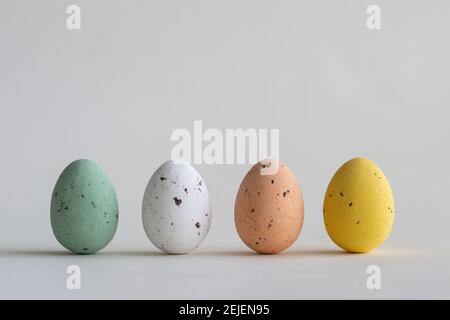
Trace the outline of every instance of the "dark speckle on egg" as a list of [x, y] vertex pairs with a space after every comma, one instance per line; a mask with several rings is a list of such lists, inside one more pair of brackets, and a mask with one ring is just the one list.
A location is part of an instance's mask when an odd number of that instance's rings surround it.
[[179, 206], [180, 206], [180, 205], [182, 202], [182, 200], [176, 197], [173, 198], [173, 199], [176, 205]]

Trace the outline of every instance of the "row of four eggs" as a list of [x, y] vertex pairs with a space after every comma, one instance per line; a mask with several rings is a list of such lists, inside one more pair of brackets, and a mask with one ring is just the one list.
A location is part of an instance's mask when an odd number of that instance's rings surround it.
[[[390, 233], [394, 217], [394, 200], [389, 183], [381, 170], [370, 160], [363, 158], [355, 158], [342, 165], [331, 179], [324, 198], [323, 215], [327, 232], [335, 244], [349, 252], [368, 252], [383, 243]], [[235, 205], [235, 225], [240, 238], [249, 247], [259, 253], [278, 253], [290, 247], [297, 239], [303, 226], [304, 206], [301, 189], [294, 174], [284, 163], [274, 160], [265, 160], [254, 165], [244, 178], [237, 193]], [[142, 207], [142, 221], [147, 236], [156, 247], [165, 252], [175, 254], [187, 253], [198, 247], [206, 237], [211, 223], [211, 205], [205, 182], [196, 170], [186, 162], [167, 161], [158, 168], [152, 176], [145, 191]], [[51, 204], [51, 225], [56, 239], [66, 248], [74, 253], [87, 254], [98, 252], [111, 241], [117, 228], [119, 217], [118, 202], [113, 186], [105, 172], [94, 162], [82, 159], [74, 161], [63, 170], [54, 188]]]

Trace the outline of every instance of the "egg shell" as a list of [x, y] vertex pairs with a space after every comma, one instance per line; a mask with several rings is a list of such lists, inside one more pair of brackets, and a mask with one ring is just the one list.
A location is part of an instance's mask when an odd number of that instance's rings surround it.
[[264, 253], [268, 254], [281, 252], [291, 246], [297, 239], [302, 228], [304, 217], [304, 205], [301, 190], [294, 175], [288, 167], [280, 161], [277, 173], [272, 175], [261, 175], [261, 168], [271, 164], [266, 161], [255, 164], [244, 178], [238, 190], [235, 205], [235, 226], [240, 237], [247, 246], [259, 253]]
[[182, 254], [190, 252], [199, 246], [207, 236], [211, 222], [211, 210], [210, 201], [206, 185], [199, 173], [187, 162], [179, 162], [167, 161], [158, 168], [151, 178], [145, 190], [142, 208], [142, 219], [145, 232], [152, 243], [162, 251], [173, 254]]
[[381, 245], [387, 238], [392, 228], [394, 220], [394, 197], [389, 182], [378, 166], [370, 160], [365, 158], [354, 158], [341, 166], [334, 175], [329, 184], [324, 198], [323, 215], [325, 226], [328, 234], [334, 243], [343, 249], [352, 252], [368, 252]]
[[65, 168], [58, 179], [53, 191], [51, 201], [51, 226], [56, 239], [66, 248], [74, 253], [87, 254], [94, 253], [105, 247], [113, 239], [118, 223], [118, 202], [114, 188], [105, 172], [93, 161], [82, 159], [73, 162]]

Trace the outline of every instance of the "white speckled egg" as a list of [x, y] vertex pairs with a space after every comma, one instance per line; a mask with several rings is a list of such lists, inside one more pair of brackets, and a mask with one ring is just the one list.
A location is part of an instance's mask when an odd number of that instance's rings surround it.
[[205, 183], [197, 171], [189, 164], [185, 162], [179, 162], [167, 161], [158, 168], [151, 178], [146, 188], [143, 201], [142, 210], [143, 225], [146, 233], [151, 242], [162, 251], [173, 254], [182, 254], [190, 252], [199, 246], [206, 237], [211, 223], [211, 210], [208, 192]]

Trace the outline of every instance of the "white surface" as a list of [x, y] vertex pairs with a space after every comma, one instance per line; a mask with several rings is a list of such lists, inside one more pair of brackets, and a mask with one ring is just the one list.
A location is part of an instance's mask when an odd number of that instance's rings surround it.
[[[167, 255], [157, 251], [125, 249], [118, 251], [107, 250], [95, 256], [76, 256], [61, 250], [18, 250], [0, 255], [0, 263], [2, 267], [0, 298], [7, 298], [118, 299], [276, 299], [349, 298], [450, 298], [450, 281], [448, 275], [449, 257], [433, 251], [424, 249], [391, 248], [387, 247], [370, 254], [347, 254], [331, 246], [320, 248], [302, 246], [279, 255], [258, 255], [241, 247], [234, 250], [221, 248], [202, 248], [189, 255]], [[73, 264], [81, 267], [81, 291], [66, 289], [66, 267]], [[366, 268], [374, 264], [381, 268], [381, 290], [368, 290], [366, 284], [368, 276]]]

